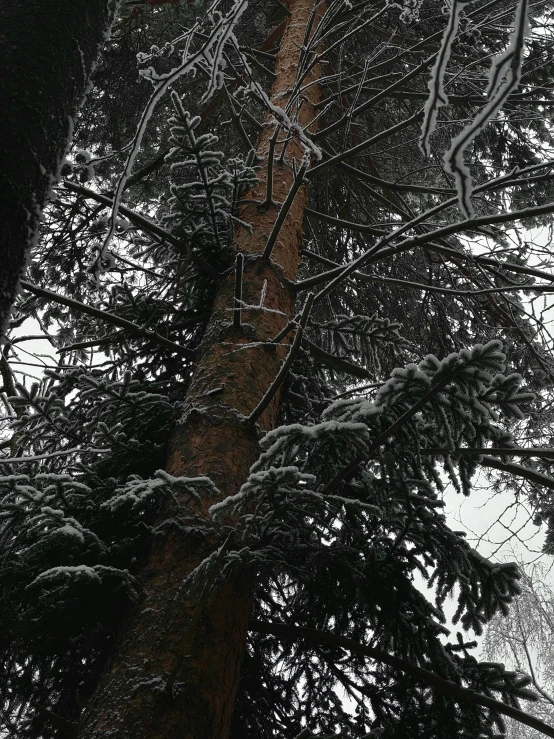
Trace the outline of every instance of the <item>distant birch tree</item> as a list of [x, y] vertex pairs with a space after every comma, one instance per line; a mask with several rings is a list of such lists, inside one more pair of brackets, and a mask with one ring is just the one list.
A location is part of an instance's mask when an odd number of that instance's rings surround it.
[[[532, 714], [551, 724], [554, 722], [554, 594], [550, 585], [551, 574], [544, 565], [535, 565], [523, 571], [521, 582], [522, 592], [507, 616], [496, 615], [487, 627], [481, 650], [484, 658], [493, 661], [502, 661], [521, 673], [529, 674], [539, 699], [532, 707]], [[523, 727], [516, 722], [509, 721], [507, 734], [511, 737], [530, 736], [537, 735], [528, 727]]]

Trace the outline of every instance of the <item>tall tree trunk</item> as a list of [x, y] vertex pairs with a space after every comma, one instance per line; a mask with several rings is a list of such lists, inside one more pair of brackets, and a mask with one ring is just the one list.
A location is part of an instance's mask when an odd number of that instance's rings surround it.
[[[114, 652], [113, 660], [82, 720], [79, 737], [91, 739], [110, 736], [133, 739], [166, 739], [181, 738], [223, 739], [229, 732], [252, 599], [252, 573], [232, 578], [205, 600], [181, 587], [185, 578], [221, 544], [221, 536], [209, 523], [209, 506], [237, 492], [259, 454], [259, 434], [276, 426], [280, 405], [278, 392], [254, 425], [247, 419], [272, 384], [287, 350], [283, 347], [263, 345], [283, 329], [295, 312], [295, 296], [290, 282], [296, 278], [300, 259], [303, 217], [308, 195], [306, 185], [301, 186], [280, 231], [271, 261], [260, 259], [280, 209], [277, 205], [265, 207], [268, 147], [274, 128], [266, 125], [257, 146], [261, 163], [260, 184], [244, 197], [261, 203], [247, 205], [241, 217], [252, 225], [252, 232], [241, 228], [234, 239], [237, 251], [245, 255], [242, 300], [247, 306], [258, 306], [266, 281], [264, 308], [243, 308], [241, 328], [233, 328], [234, 275], [227, 276], [220, 284], [187, 399], [184, 416], [171, 442], [167, 471], [176, 476], [209, 476], [221, 493], [207, 497], [195, 508], [185, 493], [176, 502], [185, 515], [200, 514], [207, 523], [205, 532], [195, 523], [188, 529], [169, 522], [163, 538], [153, 546], [144, 575], [145, 596]], [[314, 0], [291, 0], [289, 17], [276, 62], [276, 77], [272, 91], [272, 102], [284, 109], [295, 81], [300, 55]], [[294, 182], [293, 159], [299, 167], [304, 149], [294, 137], [286, 148], [283, 165], [275, 162], [273, 173], [273, 200], [284, 202]], [[318, 101], [319, 85], [313, 84], [305, 91], [306, 98], [298, 111], [298, 122], [305, 127], [315, 116], [313, 105]], [[170, 522], [176, 508], [164, 512]], [[315, 67], [309, 79], [316, 80], [319, 70]]]
[[40, 214], [72, 132], [73, 120], [86, 91], [90, 73], [100, 51], [116, 5], [116, 0], [28, 0], [21, 2], [3, 0], [0, 4], [0, 68], [3, 72], [0, 84], [0, 145], [0, 337], [5, 327], [16, 294], [18, 281], [22, 276], [32, 240], [37, 230]]

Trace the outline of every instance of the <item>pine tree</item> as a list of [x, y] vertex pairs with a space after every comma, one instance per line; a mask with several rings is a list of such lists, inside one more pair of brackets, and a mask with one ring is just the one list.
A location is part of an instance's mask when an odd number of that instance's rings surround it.
[[[488, 562], [445, 522], [442, 493], [448, 481], [467, 496], [474, 476], [483, 469], [508, 491], [518, 481], [550, 527], [550, 440], [551, 342], [542, 299], [554, 290], [549, 253], [521, 227], [547, 228], [554, 206], [548, 110], [552, 107], [550, 4], [527, 6], [506, 0], [442, 3], [269, 2], [217, 0], [213, 5], [153, 1], [124, 7], [98, 66], [53, 203], [45, 212], [41, 237], [17, 304], [1, 366], [6, 414], [0, 480], [0, 657], [3, 733], [20, 737], [362, 737], [492, 737], [503, 732], [505, 714], [554, 736], [554, 731], [519, 709], [521, 699], [533, 700], [530, 677], [475, 659], [473, 637], [519, 593], [517, 565]], [[26, 379], [22, 323], [34, 317], [60, 358], [35, 384]], [[452, 625], [446, 622], [444, 603], [452, 594], [459, 604]]]

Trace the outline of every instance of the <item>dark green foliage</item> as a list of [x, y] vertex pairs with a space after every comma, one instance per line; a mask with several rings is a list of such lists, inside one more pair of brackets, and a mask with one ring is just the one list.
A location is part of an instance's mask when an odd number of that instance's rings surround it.
[[375, 315], [370, 317], [366, 316], [339, 316], [324, 323], [312, 322], [311, 328], [318, 337], [322, 348], [332, 354], [357, 361], [363, 366], [371, 369], [377, 374], [380, 370], [380, 357], [385, 351], [378, 344], [391, 344], [388, 353], [392, 355], [398, 354], [397, 347], [404, 347], [408, 342], [399, 334], [400, 324], [392, 322], [387, 318], [380, 318]]
[[[519, 413], [518, 402], [529, 400], [529, 396], [518, 392], [520, 377], [496, 374], [504, 369], [504, 358], [496, 341], [441, 361], [430, 355], [417, 366], [396, 370], [371, 403], [357, 399], [338, 401], [325, 411], [320, 424], [284, 426], [268, 434], [263, 442], [264, 451], [239, 495], [213, 507], [215, 517], [244, 512], [241, 550], [229, 556], [230, 568], [242, 562], [256, 563], [264, 575], [259, 591], [257, 618], [336, 632], [383, 649], [456, 682], [463, 680], [483, 691], [500, 691], [505, 699], [514, 700], [530, 680], [504, 674], [500, 666], [480, 666], [468, 653], [461, 662], [443, 638], [448, 634], [443, 607], [447, 598], [455, 594], [459, 605], [453, 621], [478, 634], [499, 608], [503, 613], [519, 590], [517, 566], [492, 564], [470, 547], [461, 534], [450, 530], [441, 511], [442, 482], [434, 457], [425, 454], [425, 448], [506, 444], [511, 440], [494, 422], [502, 414]], [[374, 727], [383, 727], [386, 736], [399, 737], [412, 722], [433, 737], [464, 736], [493, 736], [495, 718], [482, 709], [455, 707], [447, 697], [404, 679], [396, 689], [391, 682], [399, 677], [388, 668], [370, 668], [362, 659], [338, 660], [334, 650], [316, 649], [317, 660], [306, 661], [306, 645], [279, 646], [277, 661], [274, 641], [254, 636], [246, 669], [256, 671], [246, 679], [241, 705], [245, 711], [264, 714], [267, 698], [261, 686], [269, 673], [279, 686], [278, 673], [287, 675], [288, 683], [271, 695], [276, 733], [287, 725], [282, 716], [324, 731], [348, 726], [354, 732], [367, 730], [368, 715], [357, 723], [331, 689], [337, 679], [345, 691], [353, 680], [358, 695], [367, 696], [375, 718]], [[320, 491], [350, 460], [367, 455], [373, 440], [423, 394], [446, 376], [453, 381], [374, 453], [335, 491], [325, 494]], [[455, 469], [447, 457], [444, 468], [467, 489], [470, 471], [464, 464]], [[435, 595], [433, 604], [421, 591], [421, 579]], [[236, 732], [241, 722], [252, 720], [239, 715]], [[429, 712], [422, 708], [433, 696]]]
[[[305, 337], [337, 361], [326, 364], [304, 343], [286, 380], [280, 427], [261, 440], [261, 456], [238, 495], [213, 508], [214, 525], [228, 511], [241, 518], [225, 560], [207, 559], [189, 579], [200, 590], [216, 564], [220, 581], [228, 571], [248, 565], [256, 571], [254, 617], [334, 632], [385, 650], [455, 683], [512, 703], [529, 698], [528, 678], [476, 660], [467, 635], [451, 639], [444, 604], [452, 597], [458, 602], [454, 623], [479, 635], [493, 615], [506, 612], [519, 590], [516, 566], [486, 561], [444, 520], [442, 494], [448, 481], [467, 496], [480, 466], [480, 455], [458, 456], [459, 447], [506, 449], [551, 438], [551, 415], [540, 408], [553, 389], [552, 341], [539, 307], [552, 263], [545, 248], [499, 222], [432, 238], [434, 230], [459, 221], [457, 197], [440, 158], [453, 137], [481, 106], [491, 54], [504, 50], [515, 6], [507, 0], [468, 4], [448, 68], [449, 105], [441, 109], [429, 161], [418, 148], [420, 110], [426, 100], [429, 72], [446, 20], [440, 2], [375, 4], [332, 1], [299, 63], [296, 106], [302, 105], [303, 83], [314, 53], [323, 53], [319, 133], [313, 135], [324, 157], [312, 167], [301, 276], [309, 279], [372, 251], [361, 268], [315, 304]], [[225, 43], [216, 68], [207, 54], [154, 109], [121, 200], [142, 222], [118, 215], [112, 243], [102, 252], [111, 213], [95, 194], [113, 195], [151, 86], [137, 75], [136, 59], [162, 76], [179, 64], [187, 31], [201, 17], [190, 46], [197, 51], [233, 6], [223, 1], [218, 15], [205, 19], [203, 4], [150, 7], [119, 27], [101, 58], [90, 99], [77, 124], [68, 182], [95, 178], [88, 191], [60, 190], [45, 216], [29, 279], [101, 311], [96, 317], [36, 296], [21, 295], [6, 357], [18, 374], [20, 324], [32, 317], [53, 336], [57, 358], [35, 386], [19, 373], [15, 395], [2, 369], [6, 418], [2, 423], [0, 482], [0, 729], [20, 739], [66, 739], [90, 696], [126, 615], [140, 597], [140, 566], [161, 527], [157, 516], [163, 501], [181, 526], [186, 523], [170, 505], [177, 491], [197, 500], [215, 492], [209, 478], [172, 478], [164, 472], [167, 444], [180, 414], [212, 305], [218, 273], [233, 269], [235, 228], [263, 158], [257, 160], [252, 147], [265, 122], [264, 97], [270, 90], [279, 26], [287, 14], [281, 3], [253, 1]], [[294, 737], [307, 727], [318, 736], [447, 739], [492, 737], [504, 730], [500, 715], [455, 700], [386, 665], [331, 648], [250, 632], [234, 719], [233, 739]], [[542, 25], [552, 8], [546, 1], [535, 7], [521, 88], [467, 152], [479, 217], [534, 206], [553, 200], [550, 120], [552, 31]], [[552, 499], [536, 486], [526, 491], [551, 529], [554, 523]], [[149, 339], [110, 323], [108, 312], [151, 331]], [[191, 350], [186, 359], [156, 342], [156, 335]], [[403, 240], [428, 234], [428, 242], [414, 250]], [[472, 260], [473, 251], [495, 257], [493, 265]], [[521, 463], [548, 473], [551, 461]], [[206, 79], [216, 82], [212, 98], [205, 100]], [[541, 224], [547, 216], [530, 214], [528, 223]], [[338, 477], [354, 461], [350, 476]], [[295, 136], [281, 127], [279, 137]]]
[[[165, 449], [177, 408], [163, 397], [141, 390], [128, 374], [119, 382], [111, 382], [96, 371], [88, 374], [76, 369], [51, 374], [42, 384], [11, 399], [19, 414], [16, 434], [19, 447], [50, 458], [50, 472], [41, 473], [39, 463], [27, 463], [28, 475], [14, 474], [0, 477], [0, 634], [2, 696], [13, 714], [21, 713], [37, 729], [44, 724], [52, 730], [47, 714], [36, 714], [37, 707], [49, 708], [71, 720], [77, 719], [83, 698], [91, 692], [125, 611], [140, 595], [141, 587], [134, 574], [152, 538], [152, 527], [160, 502], [170, 494], [162, 477], [142, 486], [140, 474], [150, 477], [165, 458]], [[132, 505], [121, 506], [121, 498], [132, 500]], [[67, 455], [55, 455], [66, 448]]]

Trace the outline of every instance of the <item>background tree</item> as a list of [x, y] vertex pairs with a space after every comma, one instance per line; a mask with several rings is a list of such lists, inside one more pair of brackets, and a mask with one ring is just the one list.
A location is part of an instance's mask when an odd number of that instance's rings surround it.
[[[486, 561], [447, 525], [441, 510], [445, 474], [466, 495], [478, 468], [494, 469], [507, 489], [517, 480], [550, 524], [550, 453], [539, 446], [550, 439], [551, 341], [545, 299], [554, 290], [549, 253], [517, 224], [544, 228], [553, 209], [549, 117], [551, 96], [549, 3], [530, 8], [530, 37], [524, 23], [526, 8], [504, 0], [456, 5], [445, 15], [440, 5], [293, 1], [287, 8], [280, 3], [151, 3], [125, 7], [95, 73], [95, 85], [76, 127], [72, 164], [43, 225], [2, 364], [6, 414], [1, 504], [0, 643], [5, 734], [25, 737], [291, 736], [308, 731], [320, 736], [491, 736], [504, 729], [503, 714], [550, 731], [517, 709], [519, 698], [530, 698], [529, 677], [474, 659], [471, 634], [450, 639], [442, 604], [451, 593], [459, 599], [454, 624], [476, 633], [519, 592], [517, 566]], [[20, 325], [34, 317], [60, 359], [32, 385]], [[428, 582], [428, 592], [416, 588], [416, 574]]]
[[59, 176], [61, 163], [73, 131], [73, 119], [82, 101], [89, 83], [90, 73], [106, 38], [116, 5], [115, 0], [105, 0], [47, 3], [40, 0], [31, 0], [23, 4], [6, 2], [0, 6], [0, 61], [4, 74], [0, 90], [0, 102], [3, 112], [0, 128], [0, 178], [2, 234], [0, 244], [2, 267], [0, 274], [0, 335], [4, 332], [9, 311], [14, 300], [19, 278], [23, 275], [31, 244], [35, 237], [41, 212], [53, 182]]
[[[548, 584], [549, 573], [543, 565], [535, 565], [523, 571], [521, 582], [522, 592], [507, 617], [495, 616], [487, 627], [482, 647], [482, 653], [485, 659], [505, 662], [518, 671], [531, 675], [539, 699], [532, 707], [532, 713], [551, 724], [554, 712], [552, 636], [554, 625], [554, 600], [551, 589]], [[508, 720], [508, 736], [532, 736], [532, 730]]]

